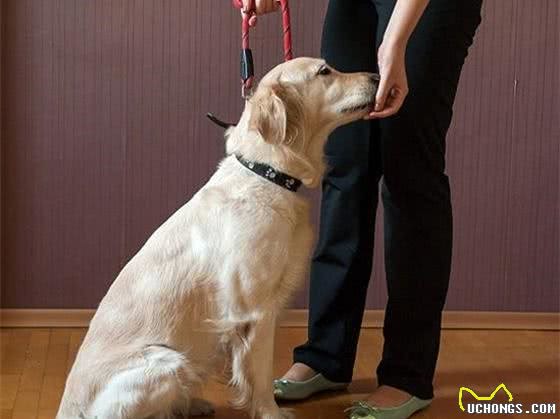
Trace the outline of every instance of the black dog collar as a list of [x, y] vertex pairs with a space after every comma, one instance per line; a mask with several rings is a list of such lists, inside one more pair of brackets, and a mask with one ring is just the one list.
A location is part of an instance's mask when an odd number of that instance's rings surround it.
[[250, 161], [239, 155], [235, 155], [238, 161], [244, 166], [253, 172], [266, 179], [282, 187], [291, 191], [296, 192], [302, 183], [301, 180], [292, 177], [284, 173], [278, 171], [266, 164]]

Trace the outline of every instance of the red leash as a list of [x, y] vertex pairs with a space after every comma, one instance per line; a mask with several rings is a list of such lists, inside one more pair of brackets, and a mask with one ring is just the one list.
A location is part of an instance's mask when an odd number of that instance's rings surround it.
[[[256, 11], [255, 0], [250, 0], [248, 10], [243, 13], [242, 24], [242, 40], [241, 65], [242, 97], [245, 98], [249, 97], [253, 86], [254, 72], [254, 67], [252, 53], [249, 44], [250, 19], [255, 15]], [[283, 30], [283, 35], [284, 57], [285, 61], [291, 60], [293, 56], [292, 51], [292, 43], [290, 17], [290, 13], [288, 0], [280, 0], [282, 16]], [[243, 4], [242, 0], [232, 0], [234, 7], [241, 9], [243, 8]]]
[[[249, 44], [250, 19], [254, 16], [256, 11], [255, 0], [250, 0], [247, 12], [243, 13], [242, 26], [242, 41], [241, 64], [242, 97], [246, 100], [251, 95], [254, 77], [254, 69], [252, 53]], [[292, 44], [290, 20], [290, 14], [288, 0], [280, 0], [282, 14], [283, 30], [284, 59], [287, 61], [292, 59]], [[207, 117], [213, 122], [223, 128], [227, 129], [236, 125], [228, 123], [221, 120], [211, 113], [207, 113]], [[234, 7], [241, 9], [243, 6], [242, 0], [232, 0]]]

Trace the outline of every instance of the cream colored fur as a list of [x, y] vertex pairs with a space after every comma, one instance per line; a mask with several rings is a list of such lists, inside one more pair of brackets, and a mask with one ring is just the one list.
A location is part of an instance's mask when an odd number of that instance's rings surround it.
[[[255, 417], [263, 419], [280, 419], [289, 416], [274, 402], [272, 386], [272, 364], [275, 322], [279, 313], [305, 275], [312, 241], [307, 202], [304, 198], [251, 172], [230, 155], [224, 159], [206, 185], [188, 202], [159, 227], [120, 273], [101, 302], [69, 375], [57, 419], [137, 419], [210, 414], [213, 410], [209, 403], [196, 398], [197, 391], [209, 375], [218, 373], [225, 359], [229, 360], [232, 386], [237, 393], [237, 403]], [[238, 126], [228, 131], [227, 148], [229, 153], [267, 164], [302, 180], [309, 187], [317, 186], [325, 168], [322, 151], [328, 134], [338, 126], [364, 116], [375, 95], [375, 84], [367, 73], [344, 74], [333, 71], [325, 75], [323, 60], [300, 58], [276, 67], [263, 79], [254, 95], [247, 103]]]

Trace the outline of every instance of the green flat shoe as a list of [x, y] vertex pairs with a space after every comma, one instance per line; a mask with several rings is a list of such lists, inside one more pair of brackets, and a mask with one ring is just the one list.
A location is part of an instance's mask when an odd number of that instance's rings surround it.
[[410, 400], [396, 407], [386, 408], [373, 406], [364, 401], [355, 402], [353, 406], [345, 410], [348, 415], [349, 419], [408, 419], [416, 412], [425, 408], [431, 403], [432, 399], [423, 400], [413, 396]]
[[279, 400], [301, 400], [306, 399], [317, 393], [325, 391], [330, 391], [343, 390], [348, 387], [349, 383], [339, 383], [333, 382], [327, 379], [321, 374], [318, 374], [308, 380], [299, 382], [283, 379], [274, 380], [273, 384], [274, 394], [275, 398]]

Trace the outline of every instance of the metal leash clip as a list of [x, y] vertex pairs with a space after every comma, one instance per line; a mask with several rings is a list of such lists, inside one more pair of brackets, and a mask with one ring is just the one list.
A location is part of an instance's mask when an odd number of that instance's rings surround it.
[[240, 60], [240, 68], [242, 87], [241, 97], [246, 100], [252, 95], [252, 91], [254, 75], [254, 66], [252, 52], [249, 45], [250, 20], [256, 16], [256, 5], [255, 0], [249, 0], [247, 9], [243, 9], [243, 4], [241, 0], [233, 0], [234, 6], [238, 7], [242, 9], [242, 46]]

